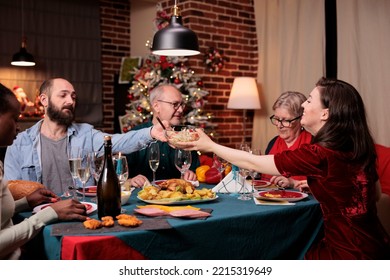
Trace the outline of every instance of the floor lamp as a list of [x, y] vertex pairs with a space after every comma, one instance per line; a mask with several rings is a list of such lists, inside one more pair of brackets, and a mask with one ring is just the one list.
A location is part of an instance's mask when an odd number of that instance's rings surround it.
[[246, 132], [246, 109], [261, 109], [261, 107], [257, 85], [255, 78], [247, 77], [238, 77], [234, 79], [227, 106], [228, 109], [243, 109], [243, 142], [245, 142]]

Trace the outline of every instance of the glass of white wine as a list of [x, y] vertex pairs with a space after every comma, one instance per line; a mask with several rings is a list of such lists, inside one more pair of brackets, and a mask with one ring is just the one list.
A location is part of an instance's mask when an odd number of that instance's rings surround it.
[[91, 160], [93, 156], [93, 154], [87, 151], [83, 150], [81, 152], [81, 159], [80, 164], [77, 169], [77, 175], [80, 180], [82, 183], [82, 195], [83, 193], [82, 201], [85, 202], [85, 191], [86, 183], [90, 177], [91, 175]]
[[155, 174], [159, 166], [160, 153], [159, 146], [158, 142], [152, 142], [151, 144], [150, 142], [148, 153], [149, 165], [151, 169], [153, 172], [153, 179], [152, 184], [155, 185], [156, 178]]
[[184, 179], [184, 175], [186, 171], [190, 168], [192, 161], [191, 151], [176, 149], [175, 152], [175, 164], [176, 168], [180, 171], [181, 175], [181, 179]]
[[[68, 159], [70, 168], [70, 172], [73, 179], [73, 186], [69, 186], [69, 189], [65, 191], [63, 195], [61, 195], [65, 197], [69, 197], [71, 196], [75, 197], [76, 185], [76, 181], [74, 181], [78, 178], [77, 169], [79, 168], [81, 161], [81, 153], [80, 155], [81, 149], [78, 147], [70, 147], [67, 151]], [[71, 188], [73, 195], [69, 191]]]
[[114, 156], [113, 157], [114, 168], [118, 177], [119, 182], [122, 187], [128, 178], [128, 165], [126, 156], [124, 155], [120, 152], [120, 153]]

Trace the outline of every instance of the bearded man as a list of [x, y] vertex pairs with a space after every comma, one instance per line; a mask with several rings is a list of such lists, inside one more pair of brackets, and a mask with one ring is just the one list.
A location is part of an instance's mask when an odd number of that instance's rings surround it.
[[[60, 78], [55, 78], [45, 81], [40, 88], [39, 97], [45, 111], [45, 117], [29, 129], [20, 133], [12, 145], [8, 147], [5, 157], [5, 178], [9, 180], [27, 180], [40, 182], [55, 193], [60, 194], [67, 192], [69, 186], [73, 186], [73, 182], [68, 161], [67, 151], [72, 147], [78, 147], [89, 152], [102, 150], [105, 135], [109, 135], [95, 129], [91, 125], [84, 123], [74, 123], [77, 94], [72, 84], [67, 80]], [[157, 140], [166, 141], [163, 130], [159, 123], [149, 128], [122, 134], [112, 134], [112, 152], [130, 153], [147, 147], [150, 142]]]

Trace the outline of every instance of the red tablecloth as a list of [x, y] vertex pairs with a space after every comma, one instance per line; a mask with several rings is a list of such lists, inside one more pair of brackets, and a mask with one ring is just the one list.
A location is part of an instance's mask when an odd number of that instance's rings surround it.
[[117, 260], [132, 259], [141, 260], [146, 259], [143, 255], [126, 244], [121, 240], [113, 236], [64, 236], [62, 240], [61, 255], [61, 259], [68, 260]]

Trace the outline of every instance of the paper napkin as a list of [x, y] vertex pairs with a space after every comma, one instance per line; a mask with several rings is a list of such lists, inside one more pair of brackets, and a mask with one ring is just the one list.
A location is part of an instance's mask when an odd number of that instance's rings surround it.
[[[236, 170], [236, 172], [230, 171], [224, 178], [224, 179], [219, 182], [212, 190], [217, 193], [238, 193], [243, 190], [242, 185], [242, 178]], [[245, 182], [245, 186], [247, 190], [251, 190], [251, 185], [246, 180]]]

